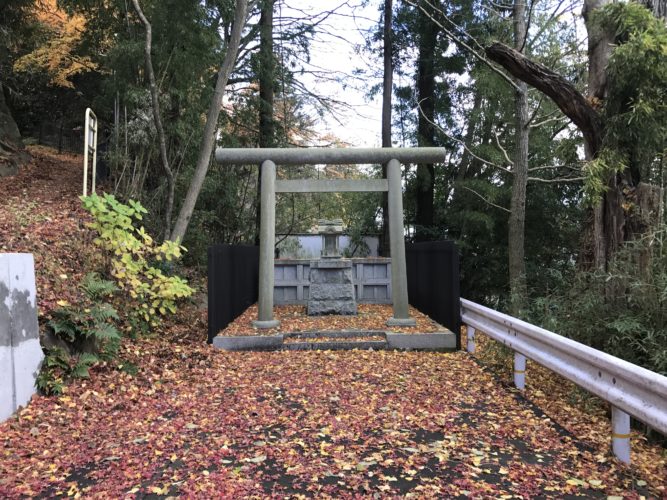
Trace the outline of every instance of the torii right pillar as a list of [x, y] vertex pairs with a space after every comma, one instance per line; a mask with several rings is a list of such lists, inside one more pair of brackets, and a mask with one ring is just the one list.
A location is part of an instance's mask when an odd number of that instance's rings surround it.
[[393, 317], [387, 321], [387, 326], [416, 326], [416, 320], [410, 317], [409, 311], [407, 277], [404, 234], [401, 165], [398, 160], [392, 159], [387, 164], [389, 232], [390, 241], [393, 309]]

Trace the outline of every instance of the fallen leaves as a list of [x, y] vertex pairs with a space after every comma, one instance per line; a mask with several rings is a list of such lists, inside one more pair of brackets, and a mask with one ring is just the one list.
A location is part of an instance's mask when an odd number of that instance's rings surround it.
[[264, 335], [283, 333], [315, 331], [319, 332], [349, 330], [364, 330], [387, 331], [399, 333], [428, 333], [446, 330], [430, 318], [410, 305], [410, 316], [416, 320], [417, 324], [413, 327], [388, 327], [386, 321], [393, 316], [392, 304], [358, 304], [358, 314], [354, 316], [335, 315], [315, 316], [308, 316], [304, 305], [287, 305], [274, 307], [274, 317], [282, 322], [278, 328], [259, 330], [251, 324], [257, 317], [258, 311], [256, 303], [247, 309], [223, 330], [218, 334], [224, 336], [241, 336]]
[[464, 353], [350, 352], [224, 352], [171, 334], [171, 330], [158, 337], [140, 340], [124, 353], [142, 367], [134, 378], [121, 372], [106, 371], [72, 386], [62, 398], [38, 397], [14, 419], [0, 426], [0, 497], [66, 494], [71, 490], [85, 497], [157, 494], [173, 496], [303, 496], [336, 497], [371, 496], [375, 491], [390, 496], [447, 497], [461, 495], [502, 498], [577, 494], [586, 496], [599, 492], [610, 495], [660, 494], [659, 485], [649, 481], [641, 488], [632, 472], [611, 458], [605, 463], [598, 462], [599, 451], [582, 448], [579, 442], [514, 398], [514, 393], [500, 385]]

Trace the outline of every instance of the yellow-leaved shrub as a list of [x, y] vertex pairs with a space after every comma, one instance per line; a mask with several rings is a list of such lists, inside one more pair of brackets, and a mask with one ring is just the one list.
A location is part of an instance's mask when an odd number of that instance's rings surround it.
[[125, 291], [136, 305], [133, 311], [135, 318], [151, 326], [156, 326], [163, 315], [177, 312], [176, 300], [192, 295], [193, 289], [188, 286], [187, 281], [178, 276], [168, 275], [160, 268], [159, 262], [171, 262], [180, 258], [186, 249], [174, 241], [165, 241], [159, 246], [139, 223], [147, 211], [139, 202], [130, 200], [127, 205], [120, 202], [113, 195], [107, 194], [100, 196], [94, 194], [81, 198], [84, 207], [93, 217], [94, 221], [89, 224], [98, 234], [94, 241], [95, 244], [109, 253], [111, 262], [111, 273], [120, 289]]

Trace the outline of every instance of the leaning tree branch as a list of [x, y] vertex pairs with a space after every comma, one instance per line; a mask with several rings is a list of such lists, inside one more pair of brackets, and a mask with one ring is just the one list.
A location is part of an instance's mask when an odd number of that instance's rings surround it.
[[597, 152], [601, 144], [603, 128], [600, 115], [581, 93], [569, 82], [561, 76], [542, 65], [529, 59], [517, 51], [502, 43], [497, 42], [486, 48], [486, 54], [488, 58], [500, 65], [515, 77], [525, 82], [550, 97], [566, 116], [570, 118], [581, 131], [592, 152]]
[[153, 118], [157, 133], [162, 167], [167, 179], [167, 200], [165, 210], [165, 219], [164, 240], [170, 239], [171, 231], [171, 220], [174, 202], [175, 181], [172, 169], [170, 165], [167, 153], [166, 140], [161, 117], [159, 98], [159, 89], [157, 85], [151, 57], [152, 43], [152, 28], [150, 23], [144, 14], [139, 4], [138, 0], [131, 0], [137, 14], [144, 25], [146, 33], [145, 38], [144, 52], [146, 69], [149, 83], [149, 88], [151, 97]]
[[474, 190], [466, 186], [460, 186], [460, 187], [472, 193], [483, 200], [486, 203], [491, 206], [499, 209], [509, 213], [512, 211], [502, 206], [496, 204], [492, 202], [481, 194]]

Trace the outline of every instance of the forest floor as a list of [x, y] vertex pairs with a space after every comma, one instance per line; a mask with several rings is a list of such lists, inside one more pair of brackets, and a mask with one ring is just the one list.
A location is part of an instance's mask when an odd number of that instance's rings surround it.
[[[632, 466], [625, 466], [614, 459], [609, 450], [610, 425], [606, 406], [545, 370], [529, 362], [525, 395], [511, 388], [506, 355], [489, 341], [480, 341], [478, 354], [369, 351], [319, 352], [221, 352], [206, 344], [206, 313], [193, 302], [184, 305], [176, 316], [151, 336], [123, 343], [123, 362], [138, 367], [135, 376], [102, 364], [92, 368], [91, 378], [73, 383], [61, 397], [34, 396], [29, 405], [0, 426], [0, 497], [191, 497], [202, 498], [255, 496], [381, 497], [390, 496], [505, 498], [535, 497], [667, 497], [667, 458], [664, 450], [633, 431]], [[76, 196], [81, 176], [81, 159], [35, 148], [35, 164], [13, 179], [0, 179], [0, 251], [34, 252], [36, 259], [40, 313], [42, 323], [58, 300], [76, 301], [75, 284], [95, 255]]]

